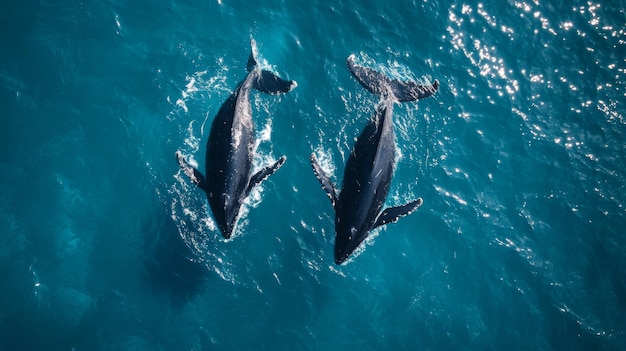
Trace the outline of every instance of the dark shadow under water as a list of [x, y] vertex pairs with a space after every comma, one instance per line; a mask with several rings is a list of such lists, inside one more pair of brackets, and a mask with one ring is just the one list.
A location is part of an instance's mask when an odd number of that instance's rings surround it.
[[175, 224], [171, 218], [164, 214], [163, 218], [155, 223], [151, 223], [146, 230], [146, 244], [148, 248], [145, 260], [143, 273], [146, 283], [157, 291], [167, 294], [175, 304], [183, 303], [197, 294], [207, 274], [205, 266], [196, 260], [193, 253], [186, 245], [181, 237]]

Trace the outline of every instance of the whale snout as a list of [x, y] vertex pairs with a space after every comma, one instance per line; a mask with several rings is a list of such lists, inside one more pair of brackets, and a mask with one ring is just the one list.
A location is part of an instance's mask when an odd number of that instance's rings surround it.
[[213, 212], [219, 228], [224, 238], [230, 239], [233, 234], [238, 218], [241, 204], [236, 198], [227, 194], [223, 194], [218, 198], [213, 198], [214, 201], [210, 203]]
[[230, 239], [234, 231], [234, 230], [236, 223], [236, 216], [232, 219], [228, 218], [224, 218], [224, 220], [223, 221], [219, 221], [218, 225], [220, 230], [221, 231], [224, 238], [229, 239]]
[[349, 255], [339, 252], [336, 249], [335, 254], [335, 264], [338, 265], [342, 264], [349, 256]]
[[336, 232], [335, 243], [335, 263], [338, 265], [346, 261], [350, 255], [354, 252], [361, 242], [364, 236], [356, 227], [352, 226], [348, 229]]

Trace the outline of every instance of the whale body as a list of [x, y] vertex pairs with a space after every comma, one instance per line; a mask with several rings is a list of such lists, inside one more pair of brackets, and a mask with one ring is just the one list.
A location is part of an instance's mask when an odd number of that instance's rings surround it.
[[228, 239], [233, 233], [242, 204], [252, 189], [279, 169], [287, 159], [283, 155], [273, 164], [265, 167], [252, 175], [255, 138], [249, 92], [253, 89], [272, 95], [287, 93], [296, 87], [297, 83], [292, 80], [283, 80], [273, 73], [259, 68], [256, 58], [256, 42], [251, 40], [252, 49], [247, 64], [248, 73], [224, 103], [213, 120], [206, 148], [205, 175], [189, 164], [180, 151], [176, 153], [177, 160], [182, 170], [196, 186], [206, 192], [209, 204], [214, 217], [223, 236]]
[[354, 62], [354, 54], [347, 59], [348, 68], [356, 80], [369, 91], [382, 97], [375, 114], [369, 121], [356, 141], [345, 168], [341, 193], [336, 189], [333, 183], [320, 166], [313, 152], [310, 159], [314, 172], [330, 200], [335, 212], [335, 234], [334, 255], [335, 263], [339, 265], [347, 259], [367, 237], [372, 230], [388, 223], [395, 222], [400, 218], [411, 213], [421, 206], [423, 202], [421, 198], [400, 206], [382, 209], [388, 193], [393, 174], [396, 147], [392, 116], [394, 104], [400, 102], [415, 101], [431, 96], [438, 90], [439, 83], [436, 79], [433, 84], [424, 85], [413, 82], [406, 82], [390, 79], [378, 71], [358, 65]]

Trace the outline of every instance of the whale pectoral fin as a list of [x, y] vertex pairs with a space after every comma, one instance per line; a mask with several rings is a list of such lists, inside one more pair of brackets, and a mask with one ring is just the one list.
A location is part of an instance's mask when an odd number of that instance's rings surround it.
[[207, 192], [205, 178], [201, 172], [189, 164], [184, 157], [180, 151], [176, 151], [176, 156], [179, 166], [188, 177], [192, 183], [193, 183], [199, 188]]
[[337, 192], [335, 186], [326, 174], [318, 163], [314, 153], [312, 153], [310, 157], [311, 164], [314, 172], [316, 176], [320, 182], [322, 186], [322, 188], [326, 193], [330, 200], [334, 209], [337, 199]]
[[407, 204], [395, 207], [387, 208], [378, 216], [374, 226], [374, 228], [390, 223], [396, 222], [400, 218], [410, 214], [422, 205], [423, 202], [421, 198], [414, 201]]
[[262, 169], [256, 173], [250, 178], [246, 191], [246, 196], [250, 192], [252, 188], [260, 184], [264, 180], [266, 179], [280, 168], [284, 163], [286, 159], [286, 156], [282, 156], [280, 159], [273, 164]]
[[296, 81], [292, 80], [286, 80], [282, 79], [272, 72], [265, 70], [261, 70], [256, 77], [253, 82], [253, 88], [259, 91], [264, 93], [273, 95], [286, 93], [294, 89], [297, 85]]

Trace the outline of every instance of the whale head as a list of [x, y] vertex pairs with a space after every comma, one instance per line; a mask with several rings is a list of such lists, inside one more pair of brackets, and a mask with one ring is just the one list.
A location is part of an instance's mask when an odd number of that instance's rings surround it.
[[213, 209], [218, 226], [224, 238], [230, 239], [235, 229], [238, 219], [241, 206], [241, 202], [234, 199], [227, 194], [223, 194], [223, 204], [219, 210]]
[[348, 227], [342, 226], [336, 226], [336, 231], [334, 251], [335, 264], [339, 265], [346, 261], [368, 235], [369, 229], [365, 228], [357, 228], [353, 226]]

